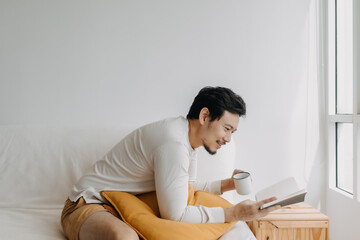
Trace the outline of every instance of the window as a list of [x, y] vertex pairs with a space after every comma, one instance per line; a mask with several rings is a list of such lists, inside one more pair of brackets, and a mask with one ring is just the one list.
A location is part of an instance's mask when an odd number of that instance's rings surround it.
[[328, 2], [328, 80], [328, 109], [330, 125], [329, 130], [329, 181], [330, 187], [352, 198], [359, 199], [359, 192], [358, 188], [360, 187], [358, 176], [360, 173], [358, 170], [358, 152], [360, 144], [360, 105], [358, 102], [360, 99], [360, 92], [358, 88], [358, 70], [356, 66], [360, 63], [357, 59], [359, 49], [357, 39], [360, 31], [356, 29], [360, 27], [359, 17], [360, 13], [354, 10], [359, 8], [358, 4], [358, 0], [332, 0]]

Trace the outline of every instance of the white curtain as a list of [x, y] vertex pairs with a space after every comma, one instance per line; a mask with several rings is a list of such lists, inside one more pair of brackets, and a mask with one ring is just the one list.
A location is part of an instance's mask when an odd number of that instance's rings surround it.
[[327, 127], [325, 105], [325, 96], [324, 61], [323, 27], [323, 0], [311, 0], [309, 7], [309, 15], [307, 27], [308, 33], [308, 70], [307, 81], [306, 126], [304, 170], [303, 177], [306, 183], [308, 191], [306, 201], [322, 211], [326, 211], [326, 206], [325, 202], [326, 198], [327, 178], [326, 138], [326, 131]]

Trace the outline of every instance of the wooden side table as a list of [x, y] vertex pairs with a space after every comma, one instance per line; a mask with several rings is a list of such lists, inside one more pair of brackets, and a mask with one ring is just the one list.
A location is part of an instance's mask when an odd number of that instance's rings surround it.
[[329, 240], [329, 218], [309, 205], [304, 203], [300, 203], [298, 204], [290, 205], [270, 213], [266, 216], [248, 224], [258, 240]]

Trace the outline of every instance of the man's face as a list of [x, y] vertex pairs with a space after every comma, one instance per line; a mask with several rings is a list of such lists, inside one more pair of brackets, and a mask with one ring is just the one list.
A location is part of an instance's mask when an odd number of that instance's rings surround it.
[[204, 129], [201, 140], [204, 147], [211, 155], [215, 154], [217, 150], [221, 148], [221, 146], [231, 141], [231, 136], [237, 129], [239, 121], [239, 115], [235, 114], [225, 111], [223, 115], [220, 119], [210, 122], [210, 118], [207, 119], [204, 125]]

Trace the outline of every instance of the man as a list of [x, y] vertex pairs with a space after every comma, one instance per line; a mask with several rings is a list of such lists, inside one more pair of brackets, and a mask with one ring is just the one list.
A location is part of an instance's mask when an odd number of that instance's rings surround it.
[[[277, 209], [277, 206], [261, 210], [262, 205], [276, 199], [273, 198], [258, 202], [248, 200], [226, 209], [220, 207], [210, 208], [202, 206], [187, 206], [189, 181], [194, 186], [195, 190], [205, 190], [217, 194], [234, 189], [234, 183], [232, 178], [211, 182], [195, 182], [195, 175], [196, 153], [195, 149], [202, 146], [211, 154], [215, 154], [217, 150], [230, 141], [232, 135], [237, 129], [239, 118], [246, 114], [246, 106], [242, 98], [229, 89], [220, 87], [206, 87], [199, 92], [192, 105], [186, 118], [180, 117], [167, 119], [144, 126], [134, 131], [117, 144], [104, 158], [96, 163], [91, 170], [76, 183], [65, 205], [62, 215], [62, 225], [65, 233], [70, 240], [77, 239], [85, 240], [98, 239], [138, 239], [137, 234], [128, 226], [105, 209], [102, 204], [107, 202], [100, 193], [105, 190], [125, 191], [134, 194], [156, 191], [160, 213], [161, 217], [169, 220], [196, 223], [217, 223], [237, 221], [248, 221], [265, 215], [270, 211]], [[241, 171], [236, 169], [233, 174]]]

